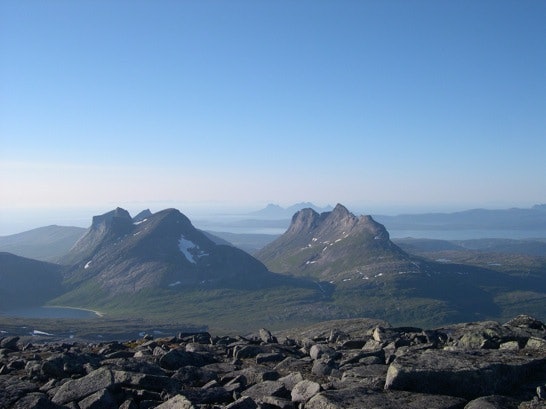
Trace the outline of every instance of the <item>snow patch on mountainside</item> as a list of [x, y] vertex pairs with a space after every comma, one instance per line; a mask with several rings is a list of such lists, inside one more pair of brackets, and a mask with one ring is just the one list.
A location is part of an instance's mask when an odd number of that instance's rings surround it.
[[184, 255], [189, 262], [196, 264], [197, 262], [196, 258], [199, 258], [210, 255], [209, 254], [201, 250], [197, 244], [187, 239], [182, 235], [178, 242], [179, 249]]

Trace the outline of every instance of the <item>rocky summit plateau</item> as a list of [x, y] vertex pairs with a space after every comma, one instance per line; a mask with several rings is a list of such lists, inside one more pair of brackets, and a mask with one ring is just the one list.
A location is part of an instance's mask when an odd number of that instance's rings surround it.
[[117, 341], [98, 343], [69, 340], [43, 343], [41, 339], [6, 335], [0, 339], [0, 408], [71, 409], [111, 408], [135, 409], [154, 408], [166, 409], [185, 408], [213, 409], [220, 408], [306, 409], [409, 408], [447, 409], [537, 409], [546, 407], [546, 324], [529, 316], [520, 315], [503, 324], [490, 321], [457, 324], [429, 330], [412, 327], [393, 327], [386, 321], [366, 318], [330, 321], [277, 334], [263, 328], [256, 333], [244, 336], [216, 336], [205, 331], [181, 332], [174, 336], [153, 339], [150, 335], [124, 342]]

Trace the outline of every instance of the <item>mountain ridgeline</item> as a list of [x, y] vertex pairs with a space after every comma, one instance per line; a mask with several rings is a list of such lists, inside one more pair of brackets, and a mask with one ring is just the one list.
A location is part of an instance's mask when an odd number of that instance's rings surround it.
[[375, 317], [393, 322], [422, 326], [434, 326], [456, 322], [491, 319], [505, 319], [522, 313], [546, 318], [546, 258], [538, 256], [506, 255], [475, 253], [452, 244], [408, 241], [399, 242], [410, 254], [393, 243], [386, 228], [369, 216], [355, 216], [340, 204], [331, 210], [319, 213], [310, 207], [296, 211], [286, 232], [256, 253], [256, 258], [209, 233], [196, 229], [189, 219], [175, 208], [152, 213], [147, 209], [133, 218], [126, 210], [119, 208], [93, 218], [91, 225], [56, 265], [0, 253], [0, 312], [15, 308], [47, 304], [98, 310], [110, 317], [125, 318], [134, 317], [207, 326], [222, 330], [250, 330], [256, 327], [287, 328], [330, 319], [361, 317]]
[[194, 285], [215, 285], [221, 283], [225, 285], [242, 285], [249, 286], [258, 285], [259, 279], [270, 274], [262, 263], [237, 248], [225, 245], [218, 245], [191, 224], [190, 220], [176, 209], [168, 209], [142, 217], [132, 219], [126, 210], [118, 208], [101, 216], [95, 216], [91, 226], [86, 233], [63, 259], [63, 263], [71, 265], [66, 274], [66, 280], [74, 286], [92, 279], [103, 290], [111, 294], [122, 293], [133, 293], [149, 288]]
[[349, 211], [339, 203], [332, 211], [319, 213], [309, 208], [298, 211], [293, 217], [290, 226], [284, 234], [255, 254], [270, 270], [298, 276], [305, 276], [319, 280], [333, 282], [355, 279], [364, 279], [370, 275], [416, 267], [410, 256], [392, 242], [384, 226], [374, 221], [371, 216], [356, 216]]

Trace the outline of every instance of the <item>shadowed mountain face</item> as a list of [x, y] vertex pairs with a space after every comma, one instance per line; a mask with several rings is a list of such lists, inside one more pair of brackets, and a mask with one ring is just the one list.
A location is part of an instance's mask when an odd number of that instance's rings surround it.
[[256, 257], [267, 265], [270, 270], [302, 276], [307, 276], [326, 281], [344, 280], [355, 275], [365, 277], [378, 271], [397, 271], [404, 266], [406, 270], [409, 264], [414, 269], [419, 267], [412, 263], [409, 256], [392, 242], [384, 226], [376, 222], [369, 216], [356, 217], [343, 206], [339, 204], [332, 211], [319, 214], [311, 209], [303, 209], [295, 214], [287, 231], [279, 238], [257, 252]]
[[127, 234], [133, 229], [133, 222], [131, 217], [127, 211], [119, 207], [102, 215], [93, 217], [91, 226], [83, 236], [77, 241], [68, 254], [60, 259], [61, 264], [71, 265], [90, 257], [98, 251], [104, 246], [108, 246]]
[[0, 310], [4, 309], [7, 310], [19, 307], [38, 306], [50, 299], [59, 295], [62, 291], [61, 282], [62, 278], [60, 266], [53, 264], [21, 257], [8, 253], [2, 252], [0, 255]]
[[99, 284], [100, 288], [111, 294], [124, 293], [133, 293], [144, 289], [161, 287], [172, 288], [186, 285], [227, 283], [233, 285], [254, 286], [259, 284], [260, 279], [270, 274], [264, 265], [249, 255], [240, 250], [230, 246], [216, 244], [202, 232], [194, 228], [189, 219], [176, 209], [166, 209], [135, 222], [125, 210], [119, 208], [111, 212], [93, 218], [92, 226], [66, 257], [73, 265], [67, 273], [67, 282], [76, 285], [91, 279]]

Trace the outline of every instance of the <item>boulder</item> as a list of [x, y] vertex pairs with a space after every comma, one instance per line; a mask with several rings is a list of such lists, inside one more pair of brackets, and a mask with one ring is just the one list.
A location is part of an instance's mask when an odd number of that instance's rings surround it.
[[200, 367], [215, 361], [208, 355], [199, 353], [192, 352], [188, 352], [182, 348], [178, 348], [169, 351], [160, 357], [159, 364], [162, 368], [169, 370], [176, 370], [184, 366], [190, 365]]
[[276, 337], [273, 336], [269, 330], [262, 328], [259, 331], [259, 336], [263, 343], [276, 343], [278, 342]]
[[65, 382], [56, 392], [52, 399], [53, 402], [62, 405], [74, 401], [78, 401], [98, 391], [111, 387], [114, 383], [114, 376], [111, 370], [104, 368], [100, 368], [83, 377]]
[[247, 389], [242, 392], [242, 396], [246, 396], [250, 397], [255, 401], [262, 401], [264, 397], [269, 396], [274, 396], [284, 398], [289, 398], [290, 394], [287, 390], [282, 382], [276, 381], [264, 381], [254, 385]]
[[498, 395], [491, 395], [478, 398], [471, 401], [463, 408], [466, 409], [518, 409], [518, 402], [514, 399], [510, 398], [506, 396]]
[[108, 409], [118, 406], [114, 398], [108, 389], [103, 389], [90, 395], [77, 403], [80, 409]]
[[195, 409], [195, 406], [183, 395], [179, 394], [160, 404], [154, 409]]
[[11, 408], [14, 409], [64, 409], [64, 407], [56, 404], [50, 401], [47, 396], [43, 393], [29, 393], [17, 401]]
[[256, 409], [259, 407], [258, 406], [255, 401], [251, 398], [247, 396], [243, 396], [232, 403], [226, 406], [226, 409]]
[[291, 392], [291, 400], [294, 402], [300, 402], [304, 403], [306, 402], [321, 391], [321, 387], [318, 383], [308, 380], [302, 380], [295, 385]]
[[389, 366], [385, 385], [385, 389], [392, 389], [435, 394], [443, 394], [462, 397], [470, 399], [504, 392], [520, 385], [532, 375], [544, 369], [546, 362], [546, 356], [534, 356], [512, 354], [506, 351], [488, 350], [462, 351], [438, 350], [429, 349], [424, 351], [413, 351], [399, 357]]
[[18, 343], [21, 337], [17, 336], [10, 336], [8, 337], [2, 338], [0, 341], [0, 348], [3, 349], [15, 351], [19, 350]]
[[460, 398], [450, 396], [432, 395], [399, 391], [389, 391], [383, 392], [371, 391], [363, 387], [356, 387], [345, 389], [328, 391], [322, 392], [310, 399], [305, 405], [305, 409], [354, 409], [371, 408], [394, 409], [462, 409], [466, 401]]

